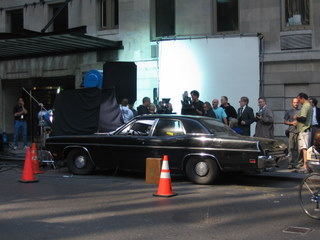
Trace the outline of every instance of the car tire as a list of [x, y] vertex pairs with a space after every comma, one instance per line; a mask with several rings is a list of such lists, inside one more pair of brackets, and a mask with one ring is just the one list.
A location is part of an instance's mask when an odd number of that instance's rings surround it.
[[91, 174], [94, 170], [95, 167], [87, 152], [85, 150], [79, 149], [72, 149], [68, 155], [67, 160], [67, 166], [70, 172], [77, 175], [84, 175]]
[[194, 183], [199, 184], [212, 184], [216, 182], [219, 176], [220, 171], [217, 164], [215, 160], [207, 158], [191, 158], [187, 161], [186, 165], [185, 172], [188, 179]]

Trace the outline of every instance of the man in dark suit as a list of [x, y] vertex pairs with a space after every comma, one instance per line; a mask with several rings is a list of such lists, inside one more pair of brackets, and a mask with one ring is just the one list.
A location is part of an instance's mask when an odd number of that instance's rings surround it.
[[149, 110], [148, 108], [151, 102], [149, 97], [144, 97], [142, 101], [142, 105], [140, 105], [137, 109], [138, 115], [149, 114], [150, 114]]
[[311, 128], [311, 145], [313, 144], [314, 136], [316, 132], [316, 131], [320, 129], [320, 108], [317, 107], [317, 104], [318, 102], [316, 98], [309, 98], [309, 101], [312, 107], [313, 111], [312, 123]]
[[240, 108], [238, 109], [237, 120], [238, 118], [238, 123], [239, 129], [240, 127], [243, 132], [243, 135], [250, 136], [250, 126], [255, 120], [254, 113], [252, 108], [248, 106], [249, 100], [247, 97], [241, 97], [239, 102], [240, 104]]

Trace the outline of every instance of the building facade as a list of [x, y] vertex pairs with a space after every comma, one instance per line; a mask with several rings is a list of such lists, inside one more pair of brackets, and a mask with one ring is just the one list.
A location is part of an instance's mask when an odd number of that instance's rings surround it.
[[[50, 109], [53, 105], [54, 98], [60, 89], [78, 88], [82, 85], [84, 74], [92, 69], [102, 69], [105, 61], [126, 61], [135, 62], [137, 66], [137, 105], [141, 104], [141, 99], [145, 96], [153, 97], [154, 89], [158, 89], [158, 41], [183, 37], [227, 37], [235, 35], [258, 34], [262, 37], [260, 49], [260, 95], [266, 98], [268, 104], [275, 112], [275, 137], [283, 137], [286, 126], [282, 125], [285, 110], [290, 109], [291, 99], [301, 91], [316, 98], [320, 97], [320, 81], [318, 71], [320, 64], [320, 30], [319, 17], [320, 2], [315, 0], [0, 0], [0, 94], [0, 127], [9, 134], [13, 132], [13, 122], [12, 109], [18, 96], [22, 94], [27, 100], [30, 111], [29, 120], [29, 133], [35, 135], [37, 131], [37, 120], [35, 115], [38, 110], [38, 105], [26, 92]], [[251, 105], [257, 105], [257, 99], [251, 99]]]

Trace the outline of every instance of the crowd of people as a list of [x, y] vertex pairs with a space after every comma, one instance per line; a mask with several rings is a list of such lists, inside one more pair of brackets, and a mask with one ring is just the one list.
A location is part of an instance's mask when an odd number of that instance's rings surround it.
[[164, 114], [164, 113], [168, 114], [172, 113], [172, 107], [171, 103], [165, 103], [161, 101], [159, 102], [158, 106], [152, 103], [149, 97], [144, 97], [142, 100], [142, 104], [137, 107], [137, 110], [134, 109], [133, 104], [128, 104], [128, 99], [124, 99], [121, 101], [120, 108], [123, 122], [126, 123], [132, 119], [134, 117], [138, 115], [149, 114]]
[[[239, 102], [240, 106], [237, 111], [228, 101], [228, 96], [222, 96], [220, 100], [221, 104], [219, 105], [219, 99], [213, 99], [212, 102], [203, 102], [199, 99], [200, 93], [196, 90], [191, 91], [189, 96], [187, 91], [183, 92], [181, 103], [182, 106], [181, 111], [181, 115], [197, 115], [211, 117], [229, 126], [240, 134], [250, 136], [250, 127], [253, 122], [257, 122], [255, 137], [273, 138], [273, 114], [271, 109], [267, 106], [264, 98], [260, 98], [258, 100], [260, 108], [259, 112], [255, 116], [253, 109], [248, 105], [249, 101], [248, 97], [241, 97]], [[161, 100], [157, 106], [152, 104], [149, 97], [144, 97], [141, 105], [137, 107], [137, 115], [159, 113], [157, 114], [166, 113], [172, 113], [172, 105], [169, 103], [163, 103]]]
[[[292, 99], [292, 108], [285, 113], [284, 120], [284, 124], [288, 125], [288, 129], [286, 130], [286, 134], [288, 138], [288, 145], [289, 155], [288, 153], [289, 160], [288, 169], [298, 168], [300, 172], [305, 173], [309, 172], [307, 161], [314, 157], [318, 155], [317, 149], [320, 149], [320, 136], [319, 132], [320, 122], [320, 110], [317, 106], [317, 99], [313, 98], [309, 98], [307, 94], [303, 93], [299, 93], [298, 96]], [[299, 102], [301, 105], [301, 109], [299, 109]], [[319, 159], [320, 155], [319, 153], [318, 157]]]

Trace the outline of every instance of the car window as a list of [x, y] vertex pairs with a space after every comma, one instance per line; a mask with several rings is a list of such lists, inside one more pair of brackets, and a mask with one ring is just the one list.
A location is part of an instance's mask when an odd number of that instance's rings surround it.
[[133, 122], [123, 129], [117, 134], [121, 135], [135, 135], [148, 136], [155, 121], [156, 120], [139, 120], [134, 122]]
[[204, 134], [208, 133], [203, 125], [202, 125], [197, 121], [190, 119], [188, 119], [184, 121], [183, 124], [187, 134]]
[[201, 121], [206, 127], [210, 132], [216, 135], [237, 135], [237, 133], [236, 133], [226, 125], [225, 124], [220, 122], [213, 119], [202, 119]]
[[172, 119], [159, 119], [159, 120], [157, 124], [153, 133], [153, 136], [178, 136], [185, 135], [185, 132], [183, 127], [181, 121]]

